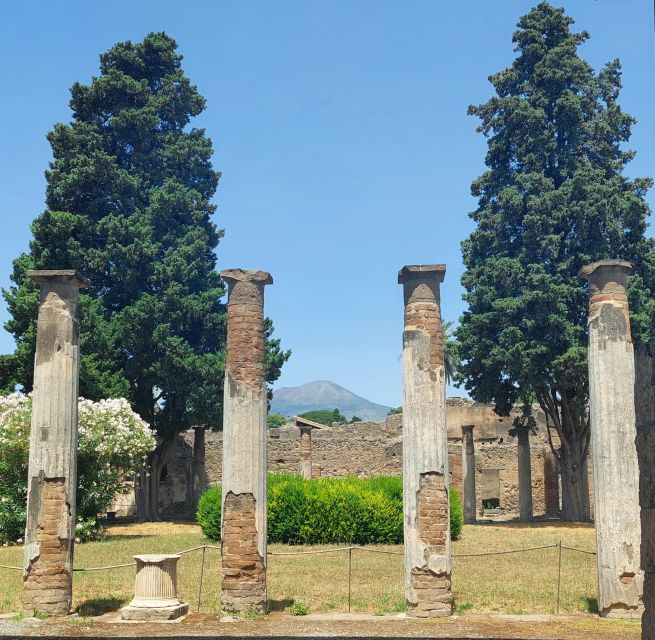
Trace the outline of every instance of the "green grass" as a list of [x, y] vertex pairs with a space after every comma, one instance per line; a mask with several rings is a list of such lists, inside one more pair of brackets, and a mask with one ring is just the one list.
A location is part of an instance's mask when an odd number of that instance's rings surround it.
[[[555, 613], [557, 587], [557, 548], [510, 555], [453, 559], [453, 587], [459, 613]], [[337, 553], [296, 556], [271, 556], [268, 560], [269, 607], [273, 610], [287, 610], [297, 602], [307, 603], [312, 612], [348, 611], [348, 553]], [[107, 540], [75, 546], [75, 567], [88, 567], [130, 562], [134, 554], [178, 551], [207, 543], [198, 526], [166, 523], [146, 523], [112, 528]], [[453, 543], [453, 554], [459, 554], [554, 544], [561, 539], [565, 545], [593, 550], [595, 542], [592, 525], [549, 524], [527, 526], [516, 524], [466, 526], [461, 540]], [[352, 552], [352, 611], [382, 614], [403, 611], [403, 555], [376, 554], [357, 550]], [[134, 566], [113, 570], [74, 574], [74, 608], [85, 619], [122, 607], [133, 597]], [[199, 595], [201, 613], [220, 612], [220, 555], [217, 549], [206, 549], [202, 595], [199, 591], [202, 551], [183, 555], [178, 564], [178, 586], [181, 599], [189, 603], [191, 611], [197, 611]], [[594, 613], [596, 604], [596, 557], [563, 550], [560, 613]], [[3, 586], [0, 608], [2, 612], [19, 612], [22, 584], [21, 572], [0, 569]], [[0, 548], [0, 564], [21, 566], [23, 549], [18, 547]], [[338, 545], [296, 546], [269, 544], [271, 552], [333, 549]], [[401, 545], [379, 545], [366, 548], [402, 552]]]

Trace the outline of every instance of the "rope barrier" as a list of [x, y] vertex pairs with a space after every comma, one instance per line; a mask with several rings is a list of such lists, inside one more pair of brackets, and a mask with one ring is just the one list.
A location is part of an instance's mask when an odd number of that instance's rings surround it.
[[[404, 555], [402, 551], [383, 550], [359, 546], [349, 546], [330, 549], [294, 552], [267, 552], [267, 556], [292, 556], [325, 554], [356, 550], [365, 552], [400, 556]], [[466, 553], [452, 554], [452, 558], [480, 557], [511, 554], [547, 549], [557, 548], [559, 544], [552, 544], [535, 547], [476, 553]], [[96, 567], [73, 568], [73, 572], [88, 572], [106, 570], [136, 566], [136, 562], [121, 564]], [[220, 550], [221, 547], [214, 545], [202, 545], [176, 552], [179, 556], [201, 550], [211, 549]], [[595, 556], [597, 552], [561, 545], [562, 549]], [[23, 571], [23, 567], [18, 567], [0, 564], [0, 569]]]
[[577, 548], [571, 547], [564, 545], [562, 545], [562, 549], [564, 549], [581, 553], [591, 555], [596, 555], [598, 554], [594, 551], [590, 551]]

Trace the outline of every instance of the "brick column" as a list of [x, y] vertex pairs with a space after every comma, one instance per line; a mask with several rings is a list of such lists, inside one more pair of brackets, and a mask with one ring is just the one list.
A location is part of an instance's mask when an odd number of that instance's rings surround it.
[[640, 565], [639, 475], [635, 442], [636, 430], [634, 392], [635, 372], [626, 287], [631, 264], [620, 260], [604, 260], [581, 268], [580, 276], [589, 281], [589, 375], [591, 431], [598, 575], [598, 608], [600, 616], [621, 617], [640, 615], [643, 577]]
[[404, 510], [405, 590], [408, 614], [417, 617], [439, 617], [452, 615], [451, 566], [448, 485], [448, 457], [446, 419], [445, 385], [439, 287], [445, 275], [445, 265], [414, 265], [403, 267], [397, 277], [404, 290], [403, 377], [403, 486]]
[[299, 445], [300, 461], [300, 473], [303, 478], [307, 480], [312, 480], [312, 446], [311, 437], [312, 427], [306, 426], [300, 426], [300, 441]]
[[77, 418], [79, 351], [78, 302], [79, 289], [87, 287], [89, 282], [74, 270], [28, 271], [29, 277], [39, 284], [41, 289], [38, 315], [27, 491], [27, 516], [24, 551], [23, 598], [25, 610], [51, 615], [66, 615], [70, 611], [72, 596], [72, 577], [77, 475]]
[[474, 440], [473, 433], [474, 425], [462, 425], [462, 459], [463, 515], [465, 524], [476, 524], [477, 518], [476, 500], [475, 465], [475, 459]]
[[227, 353], [224, 393], [223, 463], [222, 480], [222, 565], [223, 569], [221, 603], [223, 612], [265, 611], [266, 605], [267, 481], [267, 392], [264, 373], [265, 349], [264, 320], [264, 286], [273, 282], [269, 273], [235, 269], [220, 272], [228, 287]]
[[531, 466], [530, 448], [529, 431], [524, 428], [520, 428], [517, 436], [518, 444], [518, 470], [519, 492], [519, 509], [520, 521], [525, 522], [530, 522], [533, 518], [533, 506], [532, 489]]

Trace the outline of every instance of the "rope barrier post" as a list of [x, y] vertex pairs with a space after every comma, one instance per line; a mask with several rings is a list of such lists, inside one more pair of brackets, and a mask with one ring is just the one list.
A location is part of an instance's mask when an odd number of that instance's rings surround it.
[[352, 547], [348, 547], [349, 559], [348, 582], [348, 612], [351, 613], [351, 589], [352, 567]]
[[562, 555], [562, 542], [560, 539], [558, 546], [558, 569], [557, 592], [556, 615], [559, 615], [560, 609], [560, 599], [561, 577]]
[[204, 573], [205, 559], [206, 545], [203, 545], [202, 550], [202, 554], [201, 569], [199, 586], [198, 599], [197, 612], [199, 613], [200, 611], [202, 592]]

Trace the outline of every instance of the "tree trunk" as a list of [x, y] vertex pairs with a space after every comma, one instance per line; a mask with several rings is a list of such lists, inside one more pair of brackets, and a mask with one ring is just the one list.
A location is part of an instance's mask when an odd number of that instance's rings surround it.
[[581, 521], [586, 522], [590, 520], [589, 488], [587, 458], [588, 444], [589, 433], [582, 439], [571, 440], [567, 443], [563, 442], [558, 452], [560, 461], [562, 486], [562, 506], [561, 519], [567, 521]]

